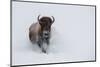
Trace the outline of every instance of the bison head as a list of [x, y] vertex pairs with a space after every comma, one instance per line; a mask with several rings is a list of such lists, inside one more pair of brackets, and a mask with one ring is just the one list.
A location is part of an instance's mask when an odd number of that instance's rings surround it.
[[38, 17], [39, 18], [37, 18], [39, 23], [41, 27], [41, 32], [42, 30], [43, 37], [48, 38], [50, 34], [51, 28], [52, 23], [53, 24], [55, 20], [53, 16], [51, 17], [44, 16], [40, 18], [40, 14]]

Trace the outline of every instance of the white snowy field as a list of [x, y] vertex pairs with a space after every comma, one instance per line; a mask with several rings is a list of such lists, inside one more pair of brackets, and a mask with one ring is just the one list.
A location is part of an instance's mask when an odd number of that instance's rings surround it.
[[[86, 6], [66, 5], [53, 4], [35, 3], [21, 2], [17, 2], [13, 1], [12, 4], [12, 65], [19, 65], [36, 64], [52, 63], [67, 62], [84, 61], [91, 61], [95, 60], [95, 7]], [[29, 26], [33, 23], [37, 22], [37, 17], [38, 15], [45, 16], [53, 16], [55, 17], [55, 21], [53, 25], [52, 26], [52, 35], [50, 41], [50, 45], [48, 49], [48, 53], [46, 54], [42, 53], [39, 47], [35, 44], [31, 44], [28, 37], [28, 32]]]

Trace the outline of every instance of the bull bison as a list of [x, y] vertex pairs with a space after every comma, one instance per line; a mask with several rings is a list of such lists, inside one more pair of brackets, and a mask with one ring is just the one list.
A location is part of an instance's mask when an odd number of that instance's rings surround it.
[[29, 29], [29, 38], [32, 43], [37, 43], [37, 45], [41, 48], [42, 52], [46, 53], [47, 48], [49, 44], [50, 37], [51, 29], [51, 25], [54, 23], [55, 19], [52, 15], [52, 18], [45, 16], [44, 16], [40, 18], [40, 14], [37, 18], [38, 22], [32, 24]]

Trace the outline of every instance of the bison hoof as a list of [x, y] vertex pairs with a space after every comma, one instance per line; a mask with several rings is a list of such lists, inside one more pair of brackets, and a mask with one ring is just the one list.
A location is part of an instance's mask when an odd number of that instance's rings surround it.
[[46, 50], [42, 50], [43, 53], [46, 53]]

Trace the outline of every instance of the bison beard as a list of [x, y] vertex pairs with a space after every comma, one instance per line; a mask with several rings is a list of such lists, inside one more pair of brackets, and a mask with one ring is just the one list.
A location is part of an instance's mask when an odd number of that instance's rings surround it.
[[46, 53], [48, 45], [49, 45], [50, 36], [51, 26], [52, 24], [55, 20], [53, 16], [51, 17], [54, 19], [52, 19], [49, 17], [47, 17], [45, 16], [39, 19], [40, 15], [38, 17], [38, 22], [31, 25], [29, 29], [29, 38], [32, 43], [37, 43], [40, 48], [41, 48], [42, 52]]

